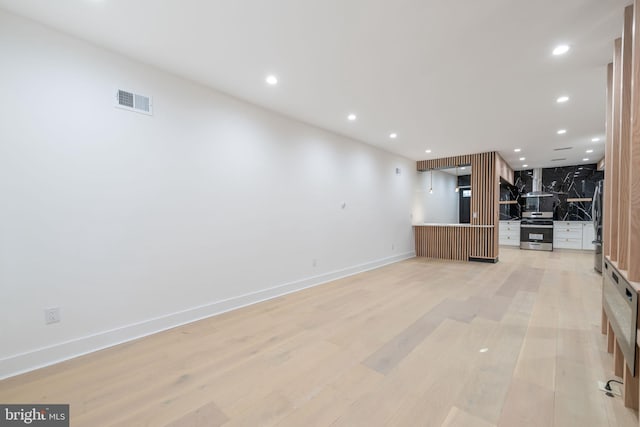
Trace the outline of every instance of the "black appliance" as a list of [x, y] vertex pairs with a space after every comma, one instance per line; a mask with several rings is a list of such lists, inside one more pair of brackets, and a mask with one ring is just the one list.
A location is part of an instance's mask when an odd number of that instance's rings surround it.
[[603, 252], [602, 253], [603, 230], [603, 213], [604, 209], [603, 198], [604, 181], [600, 180], [597, 184], [595, 190], [592, 201], [592, 217], [595, 234], [595, 240], [592, 242], [595, 247], [594, 269], [602, 274]]

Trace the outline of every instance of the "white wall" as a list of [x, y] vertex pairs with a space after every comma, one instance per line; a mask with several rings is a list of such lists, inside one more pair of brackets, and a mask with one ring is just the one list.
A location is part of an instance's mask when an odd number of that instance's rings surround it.
[[433, 171], [433, 193], [428, 192], [431, 186], [431, 171], [418, 173], [417, 183], [414, 200], [414, 209], [413, 213], [414, 223], [434, 223], [455, 224], [459, 223], [459, 195], [455, 190], [457, 184], [457, 180], [456, 176], [440, 171]]
[[[287, 118], [246, 103], [6, 13], [0, 11], [0, 201], [0, 378], [159, 330], [327, 280], [413, 256], [411, 209], [415, 180], [415, 162]], [[114, 88], [121, 87], [154, 96], [153, 117], [113, 108]], [[62, 323], [45, 326], [43, 308], [61, 307]]]

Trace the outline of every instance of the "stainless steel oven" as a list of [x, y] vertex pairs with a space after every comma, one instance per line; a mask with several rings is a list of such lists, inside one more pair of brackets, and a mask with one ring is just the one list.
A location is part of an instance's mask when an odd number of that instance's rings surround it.
[[553, 220], [548, 218], [523, 218], [521, 222], [520, 231], [520, 249], [553, 251]]

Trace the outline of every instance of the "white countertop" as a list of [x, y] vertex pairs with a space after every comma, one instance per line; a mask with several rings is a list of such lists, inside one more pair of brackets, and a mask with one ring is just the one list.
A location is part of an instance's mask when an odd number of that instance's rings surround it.
[[453, 224], [433, 223], [420, 223], [416, 224], [413, 224], [413, 226], [420, 226], [441, 227], [457, 227], [478, 228], [494, 228], [494, 226], [492, 225], [484, 225], [462, 224]]

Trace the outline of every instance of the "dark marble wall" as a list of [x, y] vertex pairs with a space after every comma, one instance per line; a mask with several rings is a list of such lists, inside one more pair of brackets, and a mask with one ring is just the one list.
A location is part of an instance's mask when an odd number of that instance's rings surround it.
[[[598, 181], [604, 179], [604, 173], [597, 170], [597, 164], [580, 165], [542, 169], [542, 190], [554, 195], [554, 219], [569, 221], [591, 221], [591, 202], [570, 202], [566, 199], [581, 198], [592, 198]], [[524, 201], [521, 196], [526, 193], [532, 191], [533, 171], [529, 170], [515, 171], [515, 186], [502, 182], [500, 186], [500, 200], [516, 200], [518, 205], [500, 205], [500, 220], [520, 219]]]

